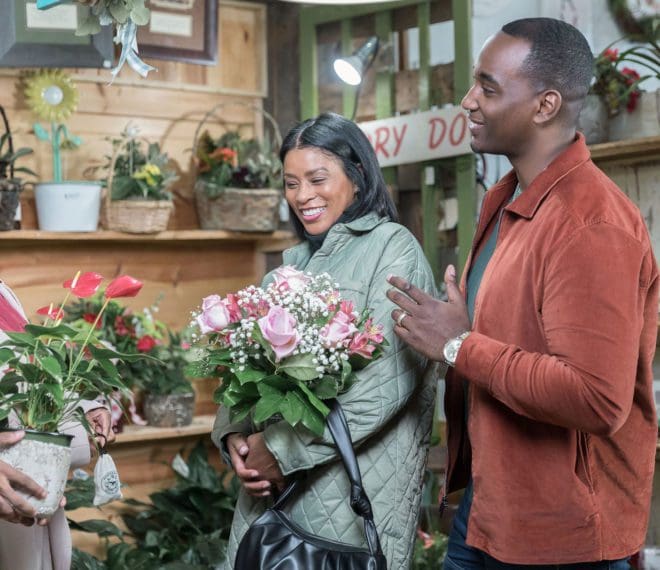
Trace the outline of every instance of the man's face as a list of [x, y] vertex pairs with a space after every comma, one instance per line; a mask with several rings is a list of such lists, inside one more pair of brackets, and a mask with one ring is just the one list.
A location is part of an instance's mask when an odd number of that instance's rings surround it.
[[531, 48], [528, 41], [510, 36], [502, 32], [498, 32], [485, 43], [475, 65], [473, 84], [460, 105], [469, 112], [469, 128], [472, 136], [471, 147], [476, 152], [499, 154], [515, 157], [525, 150], [532, 134], [534, 116], [537, 110], [538, 94], [520, 69]]

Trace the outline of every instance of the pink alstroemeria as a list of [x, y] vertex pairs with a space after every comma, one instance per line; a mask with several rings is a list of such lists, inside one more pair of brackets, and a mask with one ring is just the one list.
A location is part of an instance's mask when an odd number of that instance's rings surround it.
[[142, 282], [128, 275], [123, 275], [114, 279], [107, 287], [104, 294], [107, 299], [111, 299], [125, 297], [135, 297], [139, 292], [143, 286]]
[[271, 345], [278, 361], [288, 356], [293, 352], [300, 341], [300, 336], [296, 328], [297, 323], [294, 317], [285, 309], [277, 305], [270, 308], [267, 315], [258, 320], [259, 326], [264, 337]]
[[367, 359], [371, 359], [376, 346], [369, 344], [369, 339], [367, 333], [358, 333], [352, 338], [348, 348], [350, 354], [356, 354], [363, 357]]
[[358, 330], [353, 323], [353, 317], [339, 310], [333, 317], [328, 324], [323, 327], [320, 331], [320, 335], [324, 338], [326, 347], [336, 347]]
[[36, 312], [40, 315], [45, 316], [50, 319], [55, 320], [62, 318], [63, 312], [61, 308], [55, 308], [52, 302], [50, 305], [39, 308]]
[[240, 321], [242, 317], [242, 313], [240, 307], [238, 303], [238, 295], [230, 293], [223, 301], [223, 303], [226, 307], [228, 311], [231, 323], [235, 323]]
[[339, 311], [344, 314], [345, 314], [350, 318], [350, 322], [354, 322], [357, 318], [355, 314], [355, 306], [353, 302], [349, 300], [341, 301]]
[[377, 325], [373, 324], [373, 319], [369, 318], [365, 323], [364, 328], [367, 335], [370, 341], [376, 344], [380, 344], [384, 341], [383, 330], [383, 325], [379, 324]]
[[67, 280], [63, 283], [63, 287], [70, 290], [73, 295], [80, 298], [86, 298], [91, 296], [98, 291], [100, 285], [104, 278], [101, 274], [94, 272], [86, 272], [81, 274], [79, 273], [72, 279]]
[[274, 272], [274, 278], [277, 288], [281, 291], [285, 291], [289, 290], [295, 292], [303, 291], [310, 280], [309, 276], [289, 265], [277, 268]]

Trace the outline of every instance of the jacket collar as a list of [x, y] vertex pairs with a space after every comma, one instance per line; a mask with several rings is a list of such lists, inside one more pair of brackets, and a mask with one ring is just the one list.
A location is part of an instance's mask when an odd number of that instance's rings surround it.
[[371, 212], [348, 223], [335, 224], [330, 230], [322, 246], [316, 253], [312, 252], [309, 242], [305, 241], [287, 250], [283, 254], [283, 261], [285, 265], [292, 264], [296, 266], [305, 265], [313, 255], [330, 255], [352, 235], [371, 232], [376, 226], [388, 221], [388, 218], [379, 216], [376, 212]]
[[[546, 197], [556, 184], [576, 168], [590, 160], [590, 153], [582, 133], [578, 132], [574, 141], [540, 173], [515, 201], [505, 207], [506, 210], [528, 219], [533, 217]], [[511, 196], [518, 182], [515, 171], [511, 170], [487, 192], [488, 199], [484, 204], [484, 210], [475, 237], [473, 248], [481, 239], [484, 232], [493, 216], [499, 211], [501, 207]]]

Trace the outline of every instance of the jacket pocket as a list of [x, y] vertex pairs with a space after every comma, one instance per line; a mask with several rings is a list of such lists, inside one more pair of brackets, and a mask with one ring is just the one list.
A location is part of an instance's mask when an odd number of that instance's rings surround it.
[[576, 477], [586, 486], [592, 495], [594, 492], [594, 488], [590, 462], [590, 447], [589, 434], [578, 431], [576, 436], [577, 438], [576, 449], [575, 472]]

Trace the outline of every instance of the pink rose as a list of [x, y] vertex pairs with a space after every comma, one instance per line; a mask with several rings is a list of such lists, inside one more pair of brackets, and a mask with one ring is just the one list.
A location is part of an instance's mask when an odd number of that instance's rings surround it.
[[354, 336], [349, 345], [349, 354], [357, 354], [367, 359], [371, 359], [375, 348], [373, 345], [369, 344], [369, 338], [367, 334], [363, 333], [359, 333]]
[[275, 284], [280, 291], [284, 291], [289, 290], [295, 292], [303, 291], [310, 279], [310, 278], [300, 271], [291, 266], [282, 266], [275, 270], [274, 273]]
[[300, 337], [298, 332], [295, 328], [297, 324], [295, 318], [285, 309], [276, 305], [270, 308], [267, 315], [258, 320], [258, 324], [265, 339], [271, 344], [276, 356], [276, 361], [279, 361], [292, 353], [300, 341]]
[[339, 311], [331, 320], [331, 321], [320, 330], [320, 335], [324, 338], [326, 347], [336, 347], [348, 337], [355, 333], [357, 329], [352, 323], [352, 317], [343, 312]]
[[212, 332], [219, 332], [228, 326], [231, 321], [229, 311], [219, 295], [211, 295], [204, 298], [202, 304], [202, 313], [197, 316], [196, 320], [202, 334], [206, 334]]

